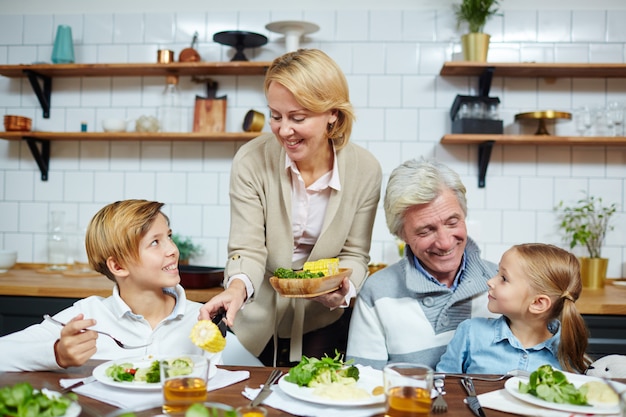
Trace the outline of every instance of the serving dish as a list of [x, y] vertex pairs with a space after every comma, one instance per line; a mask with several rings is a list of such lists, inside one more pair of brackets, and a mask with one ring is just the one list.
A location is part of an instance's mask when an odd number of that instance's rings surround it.
[[[609, 405], [585, 405], [563, 404], [555, 403], [547, 401], [526, 393], [520, 393], [518, 388], [520, 382], [528, 383], [528, 378], [513, 377], [506, 381], [505, 386], [506, 391], [516, 398], [531, 404], [545, 408], [579, 414], [615, 414], [619, 413], [619, 404]], [[577, 388], [589, 381], [602, 381], [602, 379], [594, 377], [564, 372], [568, 380]], [[626, 389], [626, 385], [613, 382], [620, 389]]]
[[270, 277], [270, 284], [281, 296], [291, 298], [308, 298], [317, 296], [337, 290], [341, 285], [341, 283], [346, 276], [350, 276], [352, 272], [352, 268], [340, 268], [338, 274], [316, 278], [279, 278], [274, 276]]

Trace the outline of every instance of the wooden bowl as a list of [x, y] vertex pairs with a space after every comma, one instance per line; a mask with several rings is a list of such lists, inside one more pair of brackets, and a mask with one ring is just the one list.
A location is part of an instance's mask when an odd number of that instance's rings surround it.
[[349, 268], [340, 268], [338, 274], [334, 275], [316, 278], [278, 278], [274, 276], [270, 277], [270, 282], [272, 286], [281, 296], [291, 298], [309, 298], [328, 293], [334, 291], [340, 287], [342, 282], [345, 277], [351, 275], [353, 269]]
[[30, 131], [32, 127], [32, 119], [23, 116], [11, 115], [4, 115], [4, 126], [6, 131]]

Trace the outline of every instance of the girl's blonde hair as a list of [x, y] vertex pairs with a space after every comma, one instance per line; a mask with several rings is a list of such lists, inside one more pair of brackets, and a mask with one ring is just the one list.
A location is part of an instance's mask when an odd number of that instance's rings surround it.
[[326, 134], [329, 139], [333, 141], [335, 148], [338, 150], [346, 146], [349, 140], [355, 116], [352, 106], [349, 100], [349, 90], [347, 80], [337, 63], [321, 50], [313, 49], [301, 49], [282, 55], [274, 60], [267, 71], [264, 84], [265, 94], [272, 82], [279, 83], [292, 93], [299, 104], [304, 108], [315, 113], [323, 113], [329, 111], [337, 111], [337, 122], [328, 125]]
[[531, 287], [540, 294], [545, 294], [553, 301], [548, 320], [558, 319], [561, 324], [561, 333], [557, 355], [559, 362], [565, 371], [584, 373], [591, 362], [590, 358], [585, 354], [588, 344], [588, 330], [583, 318], [575, 306], [575, 302], [579, 297], [582, 290], [582, 284], [580, 274], [580, 265], [576, 256], [569, 252], [553, 245], [537, 243], [515, 245], [511, 248], [520, 256], [521, 266], [525, 271], [531, 283]]
[[139, 262], [139, 245], [141, 240], [146, 234], [159, 214], [163, 215], [169, 225], [169, 219], [160, 210], [164, 203], [144, 200], [125, 200], [109, 204], [98, 211], [89, 223], [86, 233], [85, 243], [88, 259], [92, 268], [106, 276], [115, 283], [115, 278], [107, 266], [107, 260], [111, 257], [120, 265], [127, 266], [130, 262]]

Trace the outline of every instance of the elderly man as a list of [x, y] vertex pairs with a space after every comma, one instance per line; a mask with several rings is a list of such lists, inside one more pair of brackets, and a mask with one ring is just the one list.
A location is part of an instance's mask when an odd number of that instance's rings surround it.
[[358, 363], [381, 369], [388, 362], [405, 361], [416, 362], [435, 367], [461, 321], [475, 316], [494, 317], [487, 309], [487, 280], [496, 274], [497, 265], [481, 259], [478, 245], [468, 237], [465, 222], [467, 211], [465, 188], [456, 172], [439, 162], [422, 160], [409, 160], [398, 167], [392, 172], [387, 186], [384, 205], [389, 232], [406, 242], [404, 258], [368, 277], [358, 295], [350, 325], [347, 352], [347, 357]]

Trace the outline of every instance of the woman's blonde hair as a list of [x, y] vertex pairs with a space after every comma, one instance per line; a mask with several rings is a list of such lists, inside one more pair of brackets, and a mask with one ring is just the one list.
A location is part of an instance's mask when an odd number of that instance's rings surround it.
[[98, 211], [89, 223], [86, 233], [85, 243], [88, 259], [92, 268], [106, 276], [115, 283], [115, 278], [107, 266], [107, 260], [112, 257], [119, 265], [127, 266], [130, 262], [139, 262], [139, 245], [141, 240], [146, 234], [159, 214], [163, 215], [169, 225], [169, 218], [160, 211], [164, 203], [144, 200], [125, 200], [109, 204]]
[[561, 327], [561, 333], [557, 357], [563, 369], [567, 371], [583, 373], [592, 361], [585, 354], [588, 344], [588, 330], [583, 318], [576, 308], [575, 303], [582, 291], [582, 283], [580, 273], [580, 265], [576, 256], [565, 250], [553, 245], [538, 243], [514, 245], [511, 249], [519, 255], [521, 265], [530, 281], [532, 287], [537, 293], [547, 295], [552, 301], [552, 305], [549, 315], [548, 320], [560, 319]]
[[270, 66], [266, 74], [264, 85], [266, 95], [271, 82], [279, 83], [292, 93], [299, 104], [309, 111], [316, 113], [323, 113], [329, 111], [337, 111], [337, 121], [327, 127], [327, 137], [332, 140], [336, 149], [341, 149], [348, 143], [355, 118], [355, 114], [349, 99], [349, 90], [347, 80], [337, 63], [321, 50], [313, 49], [300, 49], [296, 51], [287, 53], [275, 59]]

